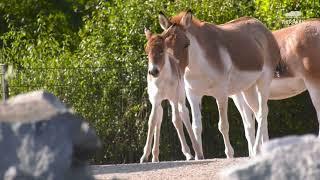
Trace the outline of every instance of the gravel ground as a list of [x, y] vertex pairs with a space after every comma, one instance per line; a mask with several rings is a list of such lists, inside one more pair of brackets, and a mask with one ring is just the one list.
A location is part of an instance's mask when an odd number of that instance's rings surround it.
[[154, 180], [175, 179], [218, 179], [220, 171], [229, 167], [235, 166], [244, 162], [248, 161], [248, 158], [235, 158], [231, 159], [212, 159], [196, 161], [176, 161], [155, 163], [133, 164], [106, 165], [92, 165], [90, 168], [93, 174], [97, 180], [118, 179], [150, 179]]

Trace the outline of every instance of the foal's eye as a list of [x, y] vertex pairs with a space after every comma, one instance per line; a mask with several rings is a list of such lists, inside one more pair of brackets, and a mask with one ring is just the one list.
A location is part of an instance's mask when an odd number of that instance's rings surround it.
[[184, 48], [187, 48], [190, 44], [189, 43], [185, 45]]

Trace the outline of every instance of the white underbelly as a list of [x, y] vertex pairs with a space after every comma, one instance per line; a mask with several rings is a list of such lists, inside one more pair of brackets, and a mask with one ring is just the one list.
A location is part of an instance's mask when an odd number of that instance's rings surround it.
[[196, 70], [191, 70], [187, 67], [184, 78], [185, 82], [185, 87], [188, 91], [192, 91], [193, 93], [198, 95], [200, 96], [204, 95], [208, 95], [215, 92], [219, 90], [222, 83], [219, 83], [220, 79], [221, 79], [218, 74], [217, 74], [212, 70], [208, 68], [202, 68], [200, 71], [200, 68]]
[[240, 71], [236, 70], [231, 73], [230, 78], [228, 90], [228, 95], [231, 95], [236, 94], [248, 88], [254, 84], [257, 80], [260, 77], [261, 73], [260, 71]]
[[170, 86], [169, 83], [162, 86], [157, 86], [153, 84], [149, 85], [148, 86], [148, 92], [149, 98], [154, 98], [162, 100], [168, 99], [172, 99], [175, 95], [176, 96], [178, 85], [176, 84], [170, 84]]
[[299, 78], [294, 77], [292, 78], [277, 78], [272, 80], [270, 90], [270, 94], [269, 99], [275, 100], [279, 100], [289, 98], [297, 95], [305, 91], [306, 89], [305, 84], [303, 80]]
[[195, 74], [186, 72], [185, 81], [186, 88], [190, 90], [194, 93], [199, 95], [203, 95], [218, 96], [222, 94], [229, 96], [240, 92], [246, 89], [252, 85], [258, 79], [262, 72], [253, 72], [255, 71], [247, 72], [235, 70], [230, 72], [229, 76], [227, 75], [217, 75], [213, 76], [208, 73], [203, 72]]

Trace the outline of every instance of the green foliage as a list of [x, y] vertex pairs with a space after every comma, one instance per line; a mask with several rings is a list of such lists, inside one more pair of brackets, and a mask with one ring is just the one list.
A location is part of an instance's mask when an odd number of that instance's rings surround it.
[[302, 20], [308, 18], [315, 18], [320, 16], [319, 8], [320, 6], [320, 2], [315, 0], [300, 1], [292, 0], [285, 0], [281, 1], [277, 0], [255, 0], [255, 5], [256, 9], [254, 15], [256, 17], [263, 22], [271, 29], [273, 30], [281, 28], [291, 24], [293, 23], [286, 23], [287, 19], [288, 20], [285, 16], [285, 14], [290, 12], [293, 11], [299, 11], [302, 13], [302, 17], [300, 17]]
[[[112, 163], [137, 162], [142, 152], [146, 137], [148, 116], [150, 111], [150, 105], [147, 99], [146, 88], [146, 67], [147, 63], [144, 47], [146, 41], [143, 31], [144, 27], [149, 27], [154, 32], [162, 32], [158, 23], [158, 12], [162, 11], [171, 16], [183, 10], [191, 9], [197, 18], [210, 22], [221, 23], [243, 16], [253, 16], [261, 20], [271, 29], [277, 29], [284, 26], [284, 14], [293, 10], [298, 10], [302, 12], [304, 17], [319, 17], [319, 1], [303, 1], [287, 0], [283, 1], [265, 0], [246, 0], [242, 1], [228, 0], [191, 0], [187, 1], [169, 0], [111, 0], [107, 1], [101, 0], [78, 0], [74, 1], [68, 0], [0, 0], [0, 63], [7, 63], [13, 67], [13, 72], [8, 76], [11, 96], [24, 92], [39, 89], [45, 89], [52, 92], [69, 105], [79, 114], [85, 117], [96, 130], [103, 143], [103, 150], [94, 158], [94, 163]], [[317, 132], [316, 117], [308, 94], [305, 93], [297, 97], [283, 101], [270, 101], [269, 130], [271, 138], [291, 134], [302, 134], [308, 132]], [[203, 123], [204, 127], [203, 142], [206, 157], [224, 157], [224, 147], [221, 135], [217, 127], [218, 114], [214, 98], [204, 97], [203, 102]], [[171, 113], [168, 103], [164, 102], [164, 118], [162, 127], [160, 156], [161, 160], [174, 160], [183, 159], [177, 135], [171, 122]], [[234, 105], [229, 103], [229, 113], [231, 142], [234, 146], [237, 156], [247, 155], [247, 146], [244, 135], [241, 118]]]

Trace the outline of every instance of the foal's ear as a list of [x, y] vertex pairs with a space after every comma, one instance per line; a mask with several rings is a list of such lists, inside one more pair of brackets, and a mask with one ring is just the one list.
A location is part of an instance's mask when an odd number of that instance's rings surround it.
[[184, 28], [188, 28], [190, 25], [192, 21], [192, 14], [191, 10], [188, 10], [185, 15], [184, 15], [180, 21], [180, 23]]
[[149, 29], [145, 27], [144, 32], [147, 39], [148, 40], [151, 38], [152, 34], [152, 33]]
[[163, 12], [160, 12], [159, 15], [159, 21], [160, 25], [163, 30], [167, 30], [171, 25], [171, 23], [167, 17], [165, 16]]

